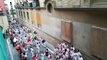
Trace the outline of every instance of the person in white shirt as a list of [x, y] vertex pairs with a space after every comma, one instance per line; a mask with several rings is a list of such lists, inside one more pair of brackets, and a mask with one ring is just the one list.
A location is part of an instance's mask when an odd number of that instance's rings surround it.
[[18, 29], [16, 29], [15, 32], [17, 35], [19, 33]]
[[45, 53], [43, 51], [41, 54], [41, 60], [44, 60]]
[[77, 50], [77, 54], [78, 56], [82, 56], [82, 55], [79, 50]]
[[57, 55], [58, 51], [58, 48], [56, 46], [54, 50], [56, 55]]
[[70, 58], [73, 59], [74, 53], [74, 51], [72, 50], [70, 50]]
[[27, 57], [28, 48], [26, 46], [24, 49], [25, 53], [25, 57]]
[[69, 51], [70, 50], [66, 51], [65, 55], [67, 59], [69, 56]]
[[81, 55], [78, 49], [75, 49], [73, 56], [73, 60], [79, 60]]
[[34, 55], [34, 49], [32, 47], [30, 48], [32, 56]]
[[64, 60], [65, 58], [66, 60], [66, 55], [65, 54], [62, 55]]
[[83, 60], [83, 58], [84, 57], [80, 56], [79, 60]]
[[71, 50], [73, 50], [74, 52], [75, 49], [73, 45], [71, 46]]
[[37, 46], [36, 44], [37, 48], [37, 51], [39, 54], [40, 50], [40, 42], [37, 42]]
[[18, 40], [18, 39], [14, 37], [13, 41], [15, 44]]
[[26, 60], [28, 56], [27, 53], [28, 52], [25, 52], [25, 56]]
[[53, 55], [49, 54], [48, 59], [51, 60], [52, 60], [52, 56]]

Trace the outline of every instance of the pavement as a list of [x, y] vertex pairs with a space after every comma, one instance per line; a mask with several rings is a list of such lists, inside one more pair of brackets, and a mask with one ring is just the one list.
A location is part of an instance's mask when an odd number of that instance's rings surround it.
[[18, 52], [16, 50], [12, 45], [9, 38], [5, 41], [7, 41], [8, 48], [10, 53], [11, 59], [12, 60], [20, 60]]

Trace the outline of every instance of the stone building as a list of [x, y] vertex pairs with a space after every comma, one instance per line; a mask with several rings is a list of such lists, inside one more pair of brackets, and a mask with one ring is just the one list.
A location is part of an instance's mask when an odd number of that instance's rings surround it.
[[4, 33], [8, 27], [8, 22], [7, 18], [6, 9], [4, 2], [4, 0], [0, 0], [0, 26], [3, 27]]

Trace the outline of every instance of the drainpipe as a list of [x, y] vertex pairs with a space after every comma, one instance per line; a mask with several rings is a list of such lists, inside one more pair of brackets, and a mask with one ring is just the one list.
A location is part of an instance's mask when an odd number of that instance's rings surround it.
[[89, 4], [90, 2], [90, 7], [88, 8], [91, 8], [91, 0], [90, 0]]
[[80, 7], [81, 9], [81, 0], [80, 1], [79, 9]]

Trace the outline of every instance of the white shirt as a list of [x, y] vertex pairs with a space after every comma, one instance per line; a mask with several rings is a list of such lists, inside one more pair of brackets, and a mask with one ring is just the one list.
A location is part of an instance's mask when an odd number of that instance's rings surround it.
[[68, 50], [65, 54], [66, 58], [70, 57], [69, 56], [69, 54]]
[[27, 52], [28, 50], [28, 48], [25, 49], [24, 47], [24, 51]]
[[25, 54], [25, 57], [27, 57], [27, 51]]
[[73, 47], [70, 48], [73, 50], [75, 50], [75, 48]]
[[56, 54], [58, 51], [58, 49], [56, 48], [54, 50]]
[[16, 23], [16, 20], [14, 20], [13, 23]]
[[80, 56], [79, 60], [83, 60], [82, 56], [81, 58]]
[[17, 39], [17, 38], [14, 38], [13, 42], [19, 41]]
[[15, 31], [18, 35], [18, 31], [19, 32], [17, 28]]
[[82, 54], [79, 52], [77, 52], [77, 55], [81, 56]]
[[45, 53], [42, 53], [41, 56], [41, 60], [44, 60]]

